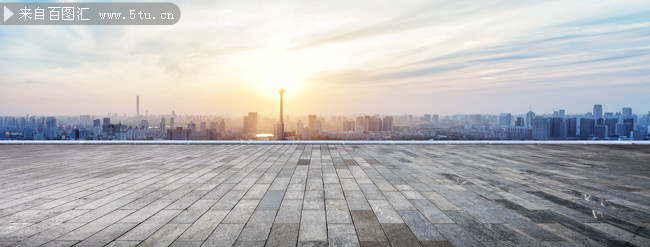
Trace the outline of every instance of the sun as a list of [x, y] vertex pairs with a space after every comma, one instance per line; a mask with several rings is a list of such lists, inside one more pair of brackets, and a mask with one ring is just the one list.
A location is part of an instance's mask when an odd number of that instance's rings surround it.
[[309, 59], [305, 58], [293, 53], [275, 49], [264, 49], [247, 54], [245, 61], [242, 61], [243, 67], [246, 67], [244, 78], [251, 89], [256, 92], [267, 97], [274, 99], [278, 97], [278, 89], [283, 88], [287, 91], [286, 96], [290, 97], [305, 89], [310, 70], [305, 66], [309, 64]]

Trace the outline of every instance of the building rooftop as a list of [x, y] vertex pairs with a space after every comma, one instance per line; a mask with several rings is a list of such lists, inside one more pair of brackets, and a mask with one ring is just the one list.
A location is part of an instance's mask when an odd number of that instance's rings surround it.
[[362, 145], [332, 144], [314, 145], [1, 145], [0, 153], [0, 246], [68, 246], [72, 245], [149, 246], [294, 246], [419, 246], [650, 246], [650, 145]]

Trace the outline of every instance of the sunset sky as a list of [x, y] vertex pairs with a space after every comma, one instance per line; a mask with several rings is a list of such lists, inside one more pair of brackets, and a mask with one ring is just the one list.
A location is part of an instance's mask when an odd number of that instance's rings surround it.
[[181, 8], [182, 16], [177, 24], [170, 26], [0, 26], [0, 115], [44, 114], [51, 115], [104, 114], [108, 112], [135, 114], [135, 96], [140, 94], [141, 113], [159, 114], [175, 112], [183, 114], [243, 114], [249, 111], [272, 114], [278, 111], [278, 87], [285, 86], [285, 114], [410, 113], [522, 113], [531, 108], [540, 114], [563, 108], [569, 114], [590, 112], [594, 103], [602, 103], [605, 112], [620, 111], [621, 107], [632, 107], [637, 114], [650, 111], [650, 4], [646, 1], [404, 1], [361, 0], [291, 1], [174, 1]]

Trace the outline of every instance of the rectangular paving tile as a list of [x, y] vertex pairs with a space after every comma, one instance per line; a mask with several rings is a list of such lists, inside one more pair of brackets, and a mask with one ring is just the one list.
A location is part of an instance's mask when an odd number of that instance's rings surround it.
[[350, 213], [352, 217], [357, 234], [360, 242], [365, 242], [372, 241], [383, 242], [388, 241], [382, 229], [380, 224], [372, 210], [351, 210]]
[[399, 214], [415, 235], [420, 241], [442, 241], [447, 240], [436, 229], [419, 211], [398, 211]]
[[303, 210], [301, 217], [299, 237], [299, 241], [306, 242], [323, 241], [327, 241], [327, 230], [326, 217], [325, 210]]
[[413, 233], [406, 224], [381, 224], [382, 227], [392, 246], [406, 246], [404, 247], [413, 246], [421, 246], [421, 244]]

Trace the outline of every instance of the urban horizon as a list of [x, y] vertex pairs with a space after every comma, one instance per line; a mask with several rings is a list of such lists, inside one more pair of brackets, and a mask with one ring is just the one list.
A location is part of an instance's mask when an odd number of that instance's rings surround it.
[[[551, 113], [536, 113], [531, 109], [525, 113], [473, 114], [454, 114], [450, 115], [436, 114], [307, 114], [283, 115], [282, 104], [279, 111], [281, 117], [249, 111], [247, 116], [217, 115], [196, 115], [177, 113], [173, 110], [171, 114], [149, 115], [146, 110], [143, 115], [140, 111], [140, 96], [136, 97], [136, 111], [134, 115], [110, 113], [103, 116], [87, 115], [40, 116], [28, 115], [24, 117], [0, 116], [0, 139], [19, 140], [416, 140], [608, 140], [647, 140], [650, 127], [650, 111], [646, 114], [635, 114], [630, 107], [624, 107], [619, 111], [610, 111], [601, 104], [595, 104], [591, 112], [574, 114], [563, 109], [555, 110]], [[280, 94], [284, 94], [284, 89], [279, 89]]]

